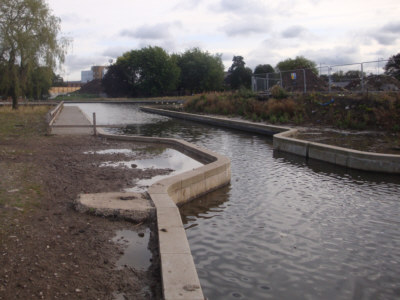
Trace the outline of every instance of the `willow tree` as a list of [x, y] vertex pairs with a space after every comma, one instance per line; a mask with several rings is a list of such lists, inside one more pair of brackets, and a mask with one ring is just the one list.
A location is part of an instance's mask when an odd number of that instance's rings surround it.
[[[47, 68], [54, 69], [57, 65], [64, 62], [68, 40], [64, 38], [59, 38], [61, 20], [57, 17], [53, 15], [46, 2], [42, 0], [0, 0], [0, 69], [2, 72], [0, 76], [0, 90], [4, 95], [12, 98], [13, 106], [15, 110], [18, 106], [18, 97], [27, 95], [32, 84], [32, 79], [35, 78], [35, 72], [42, 68]], [[52, 72], [48, 72], [49, 76], [52, 76]]]

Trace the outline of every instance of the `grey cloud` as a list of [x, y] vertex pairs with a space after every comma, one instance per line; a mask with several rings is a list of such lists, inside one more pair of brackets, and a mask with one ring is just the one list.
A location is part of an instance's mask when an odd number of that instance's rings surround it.
[[238, 0], [234, 1], [230, 0], [222, 0], [217, 4], [212, 6], [212, 9], [214, 9], [221, 12], [227, 12], [239, 14], [241, 15], [246, 14], [264, 14], [266, 11], [266, 6], [265, 6], [263, 1], [259, 0]]
[[399, 38], [400, 30], [400, 22], [396, 22], [398, 23], [389, 23], [377, 30], [376, 30], [369, 34], [369, 36], [376, 40], [379, 44], [384, 45], [386, 46], [395, 44], [398, 38]]
[[193, 9], [198, 7], [202, 2], [201, 0], [183, 0], [185, 1], [181, 1], [174, 7], [174, 11], [176, 9], [181, 9], [188, 10]]
[[291, 26], [286, 29], [281, 33], [282, 37], [287, 38], [293, 38], [300, 37], [306, 30], [304, 27], [300, 26]]
[[103, 64], [106, 60], [106, 58], [101, 56], [85, 57], [74, 55], [68, 55], [66, 58], [65, 65], [67, 68], [69, 72], [81, 71], [82, 70], [89, 69], [92, 65]]
[[312, 60], [318, 64], [327, 65], [340, 65], [354, 63], [359, 62], [360, 58], [360, 51], [359, 47], [351, 46], [353, 47], [337, 47], [326, 49], [310, 50], [303, 51], [298, 54], [306, 57], [307, 58]]
[[85, 18], [84, 19], [77, 15], [77, 14], [70, 13], [68, 14], [64, 14], [60, 16], [60, 17], [63, 22], [72, 23], [85, 23], [89, 22], [89, 20]]
[[127, 47], [110, 47], [103, 51], [102, 55], [106, 56], [107, 57], [116, 58], [120, 56], [124, 53], [132, 49], [132, 46], [131, 48]]
[[390, 23], [386, 25], [382, 28], [382, 32], [383, 31], [390, 33], [394, 33], [396, 34], [400, 33], [400, 22], [398, 23]]
[[170, 37], [170, 27], [179, 27], [182, 25], [178, 22], [174, 22], [172, 23], [161, 23], [154, 25], [144, 25], [136, 29], [127, 29], [120, 31], [120, 35], [139, 39], [152, 40], [166, 39]]
[[228, 36], [236, 36], [252, 34], [260, 33], [264, 33], [268, 32], [270, 27], [268, 22], [264, 20], [257, 20], [259, 21], [253, 19], [249, 20], [234, 20], [227, 24], [221, 28]]

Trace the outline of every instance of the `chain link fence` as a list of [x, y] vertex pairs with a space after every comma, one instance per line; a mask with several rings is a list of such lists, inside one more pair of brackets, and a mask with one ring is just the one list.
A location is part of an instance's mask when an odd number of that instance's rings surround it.
[[288, 91], [305, 93], [310, 92], [330, 92], [355, 93], [385, 91], [400, 91], [400, 81], [393, 77], [384, 74], [384, 67], [388, 60], [381, 60], [366, 62], [349, 64], [325, 66], [321, 64], [316, 71], [311, 69], [302, 69], [263, 74], [254, 74], [252, 78], [252, 88], [253, 92], [268, 94], [270, 90], [274, 85], [278, 85]]

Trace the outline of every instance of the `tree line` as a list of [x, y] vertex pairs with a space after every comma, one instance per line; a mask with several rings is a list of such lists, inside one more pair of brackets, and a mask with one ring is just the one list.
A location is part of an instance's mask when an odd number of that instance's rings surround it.
[[[317, 75], [316, 63], [302, 56], [298, 56], [294, 59], [288, 58], [278, 63], [275, 68], [268, 64], [258, 65], [253, 72], [246, 64], [242, 56], [234, 56], [230, 67], [226, 73], [220, 54], [211, 54], [196, 48], [190, 49], [180, 54], [168, 54], [162, 47], [148, 47], [129, 51], [120, 56], [115, 63], [108, 67], [108, 71], [102, 82], [105, 90], [110, 96], [161, 96], [165, 95], [195, 93], [233, 89], [250, 88], [252, 75], [299, 69], [310, 69]], [[45, 0], [0, 0], [0, 97], [5, 98], [12, 97], [13, 107], [17, 109], [18, 97], [40, 99], [47, 94], [50, 86], [62, 84], [62, 79], [54, 73], [56, 66], [61, 65], [64, 61], [68, 44], [68, 40], [59, 37], [61, 20], [52, 14]], [[400, 53], [391, 57], [385, 67], [385, 74], [393, 76], [400, 80]]]
[[17, 108], [19, 97], [23, 96], [38, 99], [48, 92], [54, 75], [53, 71], [58, 63], [63, 63], [66, 52], [67, 40], [63, 39], [59, 39], [60, 25], [60, 19], [52, 14], [46, 2], [42, 0], [0, 0], [0, 94], [3, 97], [11, 97], [13, 102], [13, 108]]

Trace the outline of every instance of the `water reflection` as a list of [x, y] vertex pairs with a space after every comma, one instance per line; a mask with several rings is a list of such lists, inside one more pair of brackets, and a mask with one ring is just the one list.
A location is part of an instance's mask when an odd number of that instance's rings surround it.
[[[198, 199], [192, 201], [191, 205], [185, 205], [180, 209], [183, 223], [186, 229], [197, 226], [195, 222], [196, 218], [209, 219], [218, 217], [218, 213], [223, 211], [227, 206], [226, 202], [229, 201], [230, 184], [210, 193]], [[189, 224], [189, 226], [185, 226]]]
[[367, 183], [372, 184], [378, 184], [382, 183], [387, 184], [393, 184], [397, 189], [400, 182], [400, 176], [383, 173], [378, 173], [352, 169], [340, 166], [317, 160], [302, 158], [296, 155], [279, 151], [273, 150], [273, 158], [284, 164], [293, 165], [306, 168], [310, 168], [313, 172], [336, 178], [346, 178], [356, 184], [363, 184]]
[[146, 228], [142, 232], [138, 233], [134, 231], [130, 230], [118, 230], [115, 237], [111, 240], [116, 243], [120, 244], [124, 248], [124, 252], [120, 259], [116, 263], [118, 269], [122, 269], [126, 266], [130, 267], [136, 270], [147, 270], [151, 263], [152, 254], [148, 247], [150, 236], [150, 229]]

